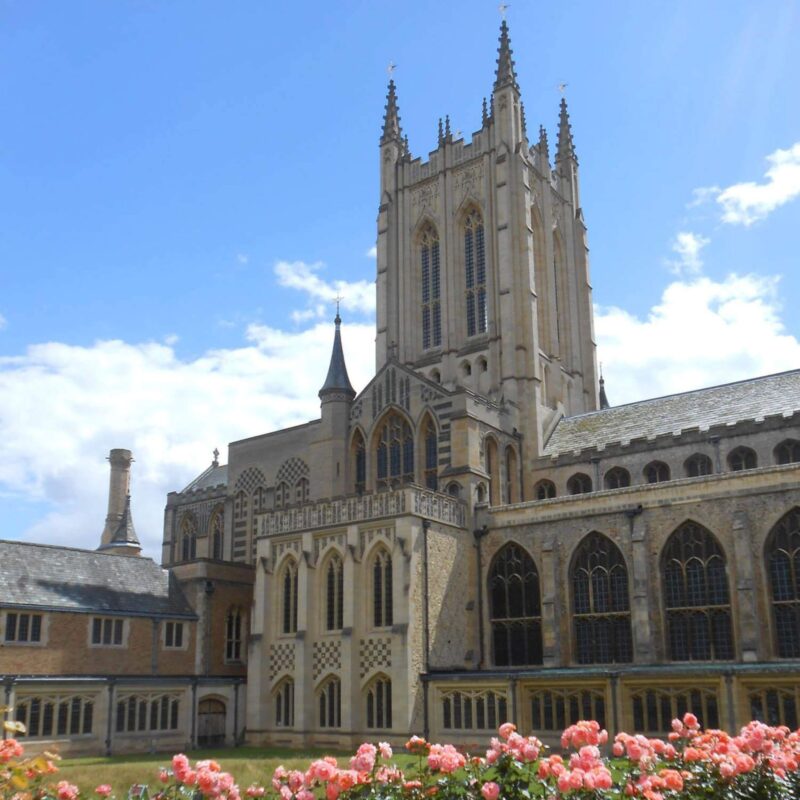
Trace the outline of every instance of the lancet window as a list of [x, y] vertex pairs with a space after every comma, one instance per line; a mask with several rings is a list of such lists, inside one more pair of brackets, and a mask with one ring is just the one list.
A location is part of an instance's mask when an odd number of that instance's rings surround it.
[[414, 477], [414, 443], [411, 428], [408, 422], [398, 414], [393, 413], [388, 415], [379, 433], [376, 457], [377, 467], [377, 488], [392, 488], [403, 483], [412, 481]]
[[366, 697], [366, 715], [367, 729], [387, 729], [392, 727], [392, 691], [391, 682], [386, 676], [378, 676], [369, 686]]
[[466, 217], [464, 224], [464, 242], [466, 301], [467, 335], [471, 336], [486, 332], [487, 328], [486, 262], [485, 255], [484, 227], [481, 215], [476, 209], [472, 209]]
[[341, 727], [341, 684], [338, 678], [331, 677], [322, 685], [318, 693], [319, 724], [320, 728], [337, 728]]
[[339, 630], [343, 629], [343, 597], [344, 593], [343, 564], [341, 557], [337, 554], [333, 554], [328, 561], [324, 574], [325, 578], [325, 629], [329, 631]]
[[423, 230], [419, 240], [421, 267], [421, 301], [423, 349], [428, 349], [440, 346], [442, 341], [441, 330], [441, 316], [440, 251], [438, 234], [432, 225], [428, 224]]
[[297, 631], [298, 621], [298, 571], [297, 564], [293, 559], [289, 559], [283, 567], [279, 583], [281, 595], [280, 606], [281, 612], [280, 621], [282, 634], [292, 634]]
[[279, 684], [274, 694], [275, 710], [275, 719], [276, 727], [290, 728], [294, 726], [294, 680], [287, 678]]
[[372, 560], [373, 618], [373, 626], [378, 627], [387, 627], [393, 625], [393, 604], [392, 561], [391, 556], [385, 549], [379, 549]]
[[214, 559], [223, 559], [224, 518], [222, 510], [218, 510], [213, 515], [210, 527], [211, 537], [211, 557]]
[[197, 531], [195, 521], [192, 516], [188, 515], [183, 518], [181, 525], [181, 560], [185, 561], [196, 558]]
[[800, 508], [795, 508], [783, 517], [772, 530], [767, 540], [766, 551], [777, 654], [781, 658], [800, 658]]
[[354, 486], [356, 492], [360, 494], [366, 490], [366, 448], [364, 438], [358, 430], [354, 436], [352, 449], [354, 462], [354, 473], [355, 477]]
[[435, 491], [438, 487], [438, 454], [437, 431], [432, 419], [428, 418], [425, 423], [423, 428], [424, 446], [424, 483], [427, 488]]
[[242, 661], [243, 617], [241, 609], [237, 608], [230, 608], [226, 617], [225, 658], [225, 662], [237, 662]]

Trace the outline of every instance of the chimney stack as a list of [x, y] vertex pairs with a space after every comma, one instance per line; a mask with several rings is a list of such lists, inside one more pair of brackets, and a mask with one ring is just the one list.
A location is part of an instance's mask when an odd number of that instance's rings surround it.
[[108, 459], [110, 466], [110, 477], [108, 511], [104, 528], [101, 539], [101, 546], [110, 545], [125, 513], [127, 500], [130, 493], [130, 467], [133, 460], [130, 449], [111, 449]]

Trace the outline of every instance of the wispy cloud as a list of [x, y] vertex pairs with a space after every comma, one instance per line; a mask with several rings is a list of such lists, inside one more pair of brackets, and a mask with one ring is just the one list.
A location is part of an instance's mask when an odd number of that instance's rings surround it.
[[366, 257], [374, 259], [377, 258], [377, 247], [378, 246], [374, 245], [368, 249], [365, 253]]
[[696, 233], [683, 231], [677, 234], [671, 248], [677, 258], [669, 259], [667, 263], [673, 273], [680, 275], [696, 275], [702, 270], [703, 262], [701, 258], [701, 250], [710, 243], [710, 239]]
[[370, 315], [375, 312], [376, 304], [375, 286], [373, 281], [360, 280], [351, 282], [339, 279], [327, 281], [320, 274], [326, 267], [320, 262], [309, 264], [302, 261], [278, 261], [274, 268], [278, 283], [282, 286], [295, 289], [306, 294], [311, 309], [316, 311], [319, 316], [324, 316], [326, 309], [324, 303], [328, 303], [328, 309], [340, 296], [342, 309]]

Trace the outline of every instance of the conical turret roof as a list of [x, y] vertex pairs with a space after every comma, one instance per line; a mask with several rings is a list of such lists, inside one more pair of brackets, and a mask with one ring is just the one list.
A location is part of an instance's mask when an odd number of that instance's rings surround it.
[[402, 142], [401, 127], [394, 80], [390, 79], [388, 86], [383, 129], [381, 139], [381, 143], [396, 140]]
[[513, 52], [511, 48], [507, 22], [504, 19], [501, 24], [498, 53], [496, 76], [494, 87], [495, 91], [510, 85], [518, 91], [518, 87], [514, 64], [512, 56]]
[[335, 319], [335, 333], [329, 368], [325, 382], [319, 392], [320, 398], [333, 393], [344, 393], [352, 399], [356, 394], [349, 380], [342, 346], [340, 329], [341, 319], [337, 311]]

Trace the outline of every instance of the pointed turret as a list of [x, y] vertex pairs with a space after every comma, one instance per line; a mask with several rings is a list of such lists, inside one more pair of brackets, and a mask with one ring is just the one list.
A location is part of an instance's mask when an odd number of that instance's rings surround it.
[[394, 80], [390, 79], [388, 86], [382, 135], [381, 140], [381, 145], [390, 141], [396, 141], [402, 143], [402, 134]]
[[341, 320], [337, 309], [335, 320], [335, 329], [334, 340], [328, 373], [325, 382], [319, 392], [319, 396], [322, 401], [344, 398], [336, 396], [344, 395], [348, 400], [352, 400], [356, 394], [349, 380], [342, 347], [340, 330]]
[[603, 376], [601, 372], [599, 380], [599, 399], [600, 409], [606, 409], [610, 408], [605, 389], [605, 382]]
[[517, 81], [508, 31], [508, 26], [504, 18], [501, 24], [498, 53], [496, 77], [494, 85], [494, 90], [496, 91], [507, 86], [511, 86], [518, 91]]
[[573, 159], [577, 163], [573, 140], [567, 107], [566, 99], [562, 97], [560, 105], [558, 141], [556, 163], [569, 159]]

